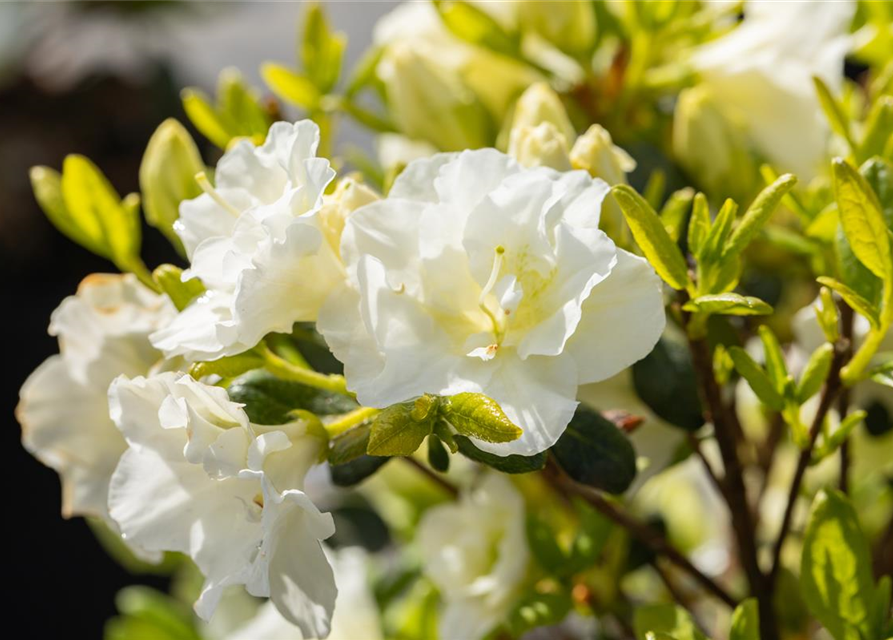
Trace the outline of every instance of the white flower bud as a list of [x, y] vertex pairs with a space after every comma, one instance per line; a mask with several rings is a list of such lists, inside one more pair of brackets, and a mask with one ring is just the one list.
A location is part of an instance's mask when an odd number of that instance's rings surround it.
[[577, 139], [570, 153], [570, 158], [573, 168], [586, 170], [594, 177], [601, 178], [610, 185], [627, 184], [626, 175], [634, 170], [636, 166], [635, 160], [625, 151], [614, 144], [610, 133], [600, 125], [594, 124], [584, 134]]
[[543, 122], [538, 125], [516, 127], [511, 130], [508, 153], [516, 159], [522, 165], [528, 167], [546, 166], [561, 171], [567, 171], [571, 169], [567, 140], [551, 122]]
[[559, 133], [563, 135], [568, 145], [576, 138], [576, 132], [558, 95], [547, 83], [540, 82], [530, 86], [518, 99], [512, 121], [512, 128], [534, 127], [544, 122], [551, 123]]

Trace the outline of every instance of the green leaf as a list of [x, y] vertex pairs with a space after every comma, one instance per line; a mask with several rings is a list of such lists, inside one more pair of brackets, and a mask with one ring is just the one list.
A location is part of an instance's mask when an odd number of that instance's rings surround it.
[[276, 95], [287, 102], [301, 107], [306, 110], [311, 111], [318, 107], [321, 95], [316, 87], [307, 77], [279, 64], [267, 62], [263, 64], [260, 71], [265, 82]]
[[201, 636], [195, 627], [192, 614], [188, 607], [171, 597], [148, 587], [138, 586], [130, 586], [121, 590], [116, 597], [116, 605], [122, 616], [110, 620], [106, 625], [104, 636], [105, 640], [201, 640]]
[[723, 294], [704, 295], [689, 301], [683, 306], [683, 310], [710, 314], [731, 315], [740, 316], [767, 315], [773, 313], [773, 308], [768, 304], [758, 298], [741, 296], [735, 293], [721, 293]]
[[611, 192], [621, 209], [637, 243], [657, 273], [673, 288], [679, 290], [685, 289], [691, 284], [685, 260], [677, 245], [668, 234], [657, 214], [640, 195], [627, 185], [616, 185]]
[[153, 280], [161, 291], [167, 295], [178, 311], [182, 311], [196, 298], [207, 290], [198, 278], [192, 278], [185, 282], [182, 281], [183, 270], [173, 265], [167, 264], [162, 264], [153, 271], [152, 276]]
[[105, 250], [103, 243], [100, 229], [88, 219], [84, 224], [73, 218], [65, 204], [61, 186], [61, 175], [49, 167], [41, 166], [34, 166], [30, 172], [30, 180], [35, 197], [39, 205], [53, 225], [68, 238], [96, 254], [105, 255]]
[[760, 400], [769, 407], [777, 411], [782, 409], [784, 405], [784, 399], [763, 369], [742, 348], [732, 345], [729, 349], [729, 354], [739, 374], [743, 377]]
[[435, 0], [435, 5], [445, 25], [450, 31], [461, 39], [501, 53], [510, 55], [517, 51], [517, 44], [502, 28], [497, 21], [487, 13], [468, 2]]
[[644, 358], [633, 364], [632, 369], [633, 384], [637, 395], [657, 416], [669, 423], [688, 431], [695, 431], [704, 424], [702, 407], [699, 395], [696, 377], [688, 348], [680, 343], [662, 337], [652, 351]]
[[429, 416], [421, 416], [417, 419], [414, 415], [416, 405], [414, 401], [395, 404], [385, 409], [377, 415], [372, 424], [367, 451], [372, 456], [409, 456], [417, 450], [426, 437], [431, 434], [433, 426], [432, 421]]
[[238, 377], [227, 389], [232, 401], [245, 404], [245, 410], [253, 424], [272, 425], [284, 424], [293, 420], [289, 413], [300, 408], [320, 416], [328, 416], [346, 413], [357, 408], [357, 403], [345, 395], [311, 387], [295, 382], [281, 379], [266, 371], [254, 371]]
[[834, 185], [836, 198], [840, 212], [840, 221], [853, 252], [862, 264], [880, 279], [893, 277], [893, 256], [891, 256], [890, 235], [877, 197], [863, 176], [845, 161], [838, 158], [833, 161]]
[[636, 456], [632, 445], [624, 433], [612, 422], [604, 418], [599, 414], [580, 405], [565, 431], [551, 450], [559, 465], [577, 482], [616, 494], [624, 492], [632, 483], [636, 474]]
[[332, 481], [336, 486], [345, 487], [355, 486], [375, 473], [391, 459], [390, 457], [382, 457], [364, 454], [345, 463], [330, 466], [330, 476]]
[[223, 69], [219, 75], [217, 91], [218, 112], [222, 114], [230, 124], [230, 128], [240, 135], [264, 139], [271, 123], [271, 119], [267, 110], [262, 106], [259, 94], [246, 84], [241, 73], [234, 67]]
[[855, 511], [846, 496], [837, 490], [821, 490], [814, 500], [804, 536], [800, 578], [801, 592], [810, 611], [836, 640], [855, 640], [872, 637], [870, 614], [873, 591], [870, 548], [858, 521]]
[[428, 461], [431, 467], [438, 472], [445, 473], [449, 470], [450, 458], [446, 448], [442, 442], [436, 435], [432, 434], [427, 438], [428, 450]]
[[893, 95], [885, 95], [879, 97], [873, 106], [867, 119], [859, 153], [859, 158], [870, 158], [874, 156], [882, 156], [885, 151], [885, 147], [893, 137]]
[[851, 413], [844, 419], [836, 430], [823, 442], [821, 446], [814, 451], [811, 462], [812, 464], [816, 464], [825, 458], [835, 453], [848, 438], [854, 429], [865, 420], [867, 413], [861, 410], [858, 410]]
[[813, 352], [802, 373], [796, 389], [796, 398], [798, 403], [802, 404], [820, 390], [830, 371], [834, 353], [834, 346], [826, 342]]
[[222, 149], [226, 149], [230, 141], [236, 135], [230, 130], [229, 125], [210, 102], [205, 94], [195, 89], [186, 88], [181, 93], [181, 99], [185, 113], [197, 130], [216, 146]]
[[831, 278], [822, 276], [816, 279], [819, 283], [834, 291], [855, 311], [866, 318], [873, 327], [879, 327], [879, 313], [875, 306], [852, 289], [840, 282]]
[[813, 76], [813, 81], [819, 101], [833, 132], [842, 137], [847, 143], [851, 150], [855, 150], [856, 146], [851, 133], [848, 119], [844, 114], [840, 105], [832, 95], [830, 90], [823, 80], [817, 76]]
[[340, 75], [343, 57], [347, 43], [346, 36], [342, 33], [332, 31], [325, 14], [319, 2], [314, 2], [309, 4], [304, 20], [304, 27], [303, 36], [300, 47], [303, 68], [308, 77], [321, 93], [327, 93], [333, 89], [337, 83]]
[[838, 224], [835, 233], [834, 240], [835, 258], [838, 276], [838, 280], [868, 301], [879, 301], [882, 288], [882, 281], [865, 267], [854, 254], [841, 225]]
[[697, 193], [693, 202], [692, 213], [689, 223], [687, 240], [688, 248], [692, 255], [699, 256], [710, 229], [711, 225], [709, 206], [705, 195], [701, 192]]
[[875, 632], [874, 637], [880, 640], [890, 637], [890, 634], [893, 629], [893, 618], [891, 618], [891, 579], [891, 575], [885, 575], [880, 578], [877, 584], [871, 604], [871, 625]]
[[496, 401], [482, 394], [476, 393], [462, 393], [443, 399], [440, 409], [442, 416], [462, 435], [491, 443], [501, 443], [513, 441], [521, 436], [522, 430], [510, 421]]
[[189, 372], [196, 379], [211, 375], [217, 375], [224, 379], [233, 378], [253, 370], [262, 368], [265, 363], [264, 359], [257, 355], [250, 352], [228, 356], [213, 361], [197, 362], [190, 367]]
[[676, 191], [672, 193], [664, 205], [659, 214], [664, 226], [673, 242], [678, 242], [682, 234], [688, 212], [691, 207], [694, 196], [694, 190], [688, 187]]
[[513, 637], [519, 637], [528, 631], [539, 627], [558, 624], [565, 618], [572, 608], [572, 601], [567, 593], [537, 593], [523, 599], [509, 615], [509, 627]]
[[173, 229], [173, 224], [179, 217], [179, 206], [181, 202], [199, 196], [202, 191], [195, 179], [196, 174], [205, 169], [199, 151], [192, 138], [183, 126], [176, 119], [168, 118], [156, 129], [149, 141], [139, 169], [139, 181], [147, 223], [161, 231], [181, 254], [185, 255], [181, 241]]
[[491, 467], [501, 472], [511, 474], [520, 474], [538, 471], [544, 468], [546, 460], [546, 453], [540, 453], [530, 456], [525, 456], [514, 454], [506, 456], [500, 456], [478, 449], [469, 438], [462, 436], [455, 436], [455, 441], [461, 454], [474, 461]]
[[345, 97], [349, 99], [361, 90], [367, 86], [375, 84], [378, 80], [376, 74], [376, 70], [379, 63], [385, 50], [385, 46], [373, 46], [364, 52], [354, 67], [348, 80], [345, 90]]
[[783, 352], [776, 336], [768, 326], [762, 325], [758, 330], [764, 349], [764, 356], [766, 371], [770, 380], [778, 392], [783, 393], [787, 383], [788, 375]]
[[580, 521], [575, 538], [572, 543], [570, 556], [567, 567], [564, 572], [567, 575], [590, 568], [599, 560], [614, 526], [610, 520], [581, 499], [575, 498], [573, 502], [575, 509], [579, 515]]
[[863, 163], [859, 171], [877, 197], [885, 223], [888, 228], [893, 229], [893, 166], [890, 162], [879, 157], [872, 157]]
[[526, 535], [528, 544], [533, 556], [541, 568], [549, 575], [560, 575], [561, 570], [569, 559], [562, 550], [556, 539], [555, 534], [550, 526], [542, 519], [531, 513], [526, 519]]
[[61, 181], [61, 190], [65, 206], [74, 222], [100, 249], [99, 254], [110, 259], [123, 270], [128, 270], [138, 261], [141, 241], [141, 230], [137, 203], [130, 196], [123, 201], [99, 169], [86, 156], [70, 155], [64, 159]]
[[665, 634], [678, 640], [708, 640], [705, 636], [700, 632], [690, 615], [683, 608], [670, 604], [641, 605], [633, 613], [633, 625], [637, 640], [645, 640], [648, 633]]
[[371, 427], [371, 423], [367, 422], [347, 430], [329, 439], [329, 448], [327, 454], [327, 459], [331, 465], [341, 465], [366, 455]]
[[754, 598], [748, 598], [739, 605], [733, 612], [729, 636], [729, 640], [760, 640], [758, 601]]
[[702, 249], [698, 257], [698, 261], [708, 264], [718, 263], [723, 254], [737, 214], [738, 206], [733, 200], [727, 198], [719, 211], [704, 241]]
[[744, 250], [750, 243], [772, 215], [781, 201], [793, 188], [797, 182], [796, 177], [791, 174], [784, 174], [760, 192], [746, 212], [732, 234], [728, 242], [722, 250], [723, 257], [735, 255]]

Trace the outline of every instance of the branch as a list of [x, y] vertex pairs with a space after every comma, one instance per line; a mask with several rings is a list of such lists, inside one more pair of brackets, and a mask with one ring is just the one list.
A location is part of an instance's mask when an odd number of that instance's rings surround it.
[[446, 479], [422, 464], [417, 460], [410, 456], [399, 458], [405, 461], [436, 484], [453, 498], [457, 497], [460, 494], [458, 488]]
[[675, 547], [661, 534], [624, 511], [596, 490], [577, 483], [565, 474], [550, 457], [543, 473], [548, 482], [558, 489], [580, 497], [608, 518], [625, 529], [634, 537], [658, 554], [664, 557], [689, 575], [707, 591], [732, 608], [737, 607], [737, 602], [728, 592], [698, 569]]
[[774, 588], [775, 582], [780, 566], [780, 557], [782, 548], [790, 529], [794, 507], [798, 498], [803, 478], [811, 460], [813, 450], [825, 418], [832, 405], [837, 394], [842, 389], [840, 374], [841, 369], [846, 359], [847, 348], [844, 340], [836, 343], [830, 373], [822, 392], [819, 406], [809, 431], [809, 439], [807, 447], [801, 451], [794, 477], [791, 485], [780, 531], [773, 550], [773, 557], [771, 569], [767, 581], [767, 587], [771, 593]]

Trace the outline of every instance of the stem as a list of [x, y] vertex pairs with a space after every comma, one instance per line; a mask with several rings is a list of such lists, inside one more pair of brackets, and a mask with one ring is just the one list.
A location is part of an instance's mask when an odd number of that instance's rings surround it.
[[360, 407], [342, 416], [338, 419], [324, 425], [329, 437], [335, 437], [356, 426], [366, 421], [380, 412], [380, 409], [369, 407]]
[[261, 345], [258, 350], [264, 361], [266, 366], [276, 377], [296, 382], [312, 387], [340, 394], [353, 396], [347, 389], [345, 379], [342, 375], [324, 374], [297, 366], [285, 360], [274, 353], [265, 345]]
[[840, 341], [835, 347], [831, 370], [823, 390], [817, 412], [810, 428], [808, 445], [801, 452], [789, 493], [788, 500], [784, 514], [780, 531], [773, 550], [772, 563], [771, 569], [767, 579], [767, 586], [771, 594], [774, 587], [780, 565], [781, 550], [790, 529], [794, 507], [799, 496], [800, 489], [805, 472], [809, 465], [815, 444], [826, 416], [832, 405], [835, 397], [842, 386], [840, 374], [846, 350]]
[[410, 456], [399, 458], [403, 460], [418, 471], [427, 477], [454, 498], [459, 495], [459, 491], [457, 487], [443, 477], [422, 464], [417, 460]]
[[660, 533], [626, 513], [596, 490], [579, 484], [565, 474], [550, 457], [543, 473], [549, 483], [558, 489], [580, 497], [604, 515], [620, 526], [627, 530], [629, 534], [674, 564], [700, 584], [704, 589], [732, 608], [737, 607], [737, 602], [729, 593], [713, 580], [698, 569]]
[[[843, 356], [847, 361], [853, 357], [853, 345], [854, 311], [846, 304], [840, 301], [841, 335], [844, 340], [844, 352]], [[846, 438], [840, 447], [839, 489], [844, 493], [848, 493], [849, 458], [849, 438]], [[837, 408], [841, 422], [845, 419], [849, 409], [850, 391], [848, 387], [844, 387], [840, 393]]]
[[701, 461], [706, 472], [714, 485], [717, 489], [721, 496], [725, 497], [725, 488], [721, 480], [714, 470], [713, 466], [706, 457], [701, 448], [700, 443], [697, 438], [692, 432], [687, 434], [689, 443], [695, 453]]

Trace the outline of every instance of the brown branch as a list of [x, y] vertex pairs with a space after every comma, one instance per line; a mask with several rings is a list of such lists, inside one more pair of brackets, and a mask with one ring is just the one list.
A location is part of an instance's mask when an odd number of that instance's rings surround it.
[[620, 508], [596, 490], [577, 483], [566, 474], [550, 457], [543, 473], [548, 482], [557, 489], [580, 497], [615, 523], [627, 530], [629, 534], [644, 544], [657, 554], [667, 559], [693, 578], [707, 591], [731, 607], [737, 606], [737, 602], [728, 592], [698, 569], [662, 535], [646, 524], [641, 522]]
[[[841, 300], [838, 305], [840, 310], [841, 334], [844, 344], [844, 357], [846, 362], [853, 356], [853, 345], [854, 311], [845, 303]], [[847, 493], [849, 484], [849, 466], [850, 462], [849, 449], [849, 437], [841, 445], [839, 452], [840, 456], [839, 487], [843, 493]], [[844, 387], [840, 393], [837, 409], [841, 422], [844, 420], [849, 410], [850, 396], [849, 388]]]
[[826, 416], [832, 405], [836, 396], [841, 389], [840, 371], [846, 360], [846, 348], [841, 340], [835, 347], [831, 370], [822, 392], [818, 409], [809, 431], [808, 445], [801, 452], [790, 489], [787, 503], [778, 537], [774, 546], [771, 567], [767, 583], [770, 594], [774, 588], [776, 578], [780, 568], [780, 556], [786, 538], [790, 530], [794, 508], [798, 499], [803, 478], [810, 462], [815, 444]]
[[712, 464], [708, 460], [700, 447], [700, 443], [697, 438], [693, 433], [689, 432], [687, 436], [689, 444], [696, 455], [701, 461], [704, 469], [721, 496], [725, 497], [725, 488], [721, 480], [715, 471]]
[[457, 487], [443, 477], [422, 464], [411, 456], [401, 458], [440, 487], [454, 498], [459, 495], [459, 491]]

